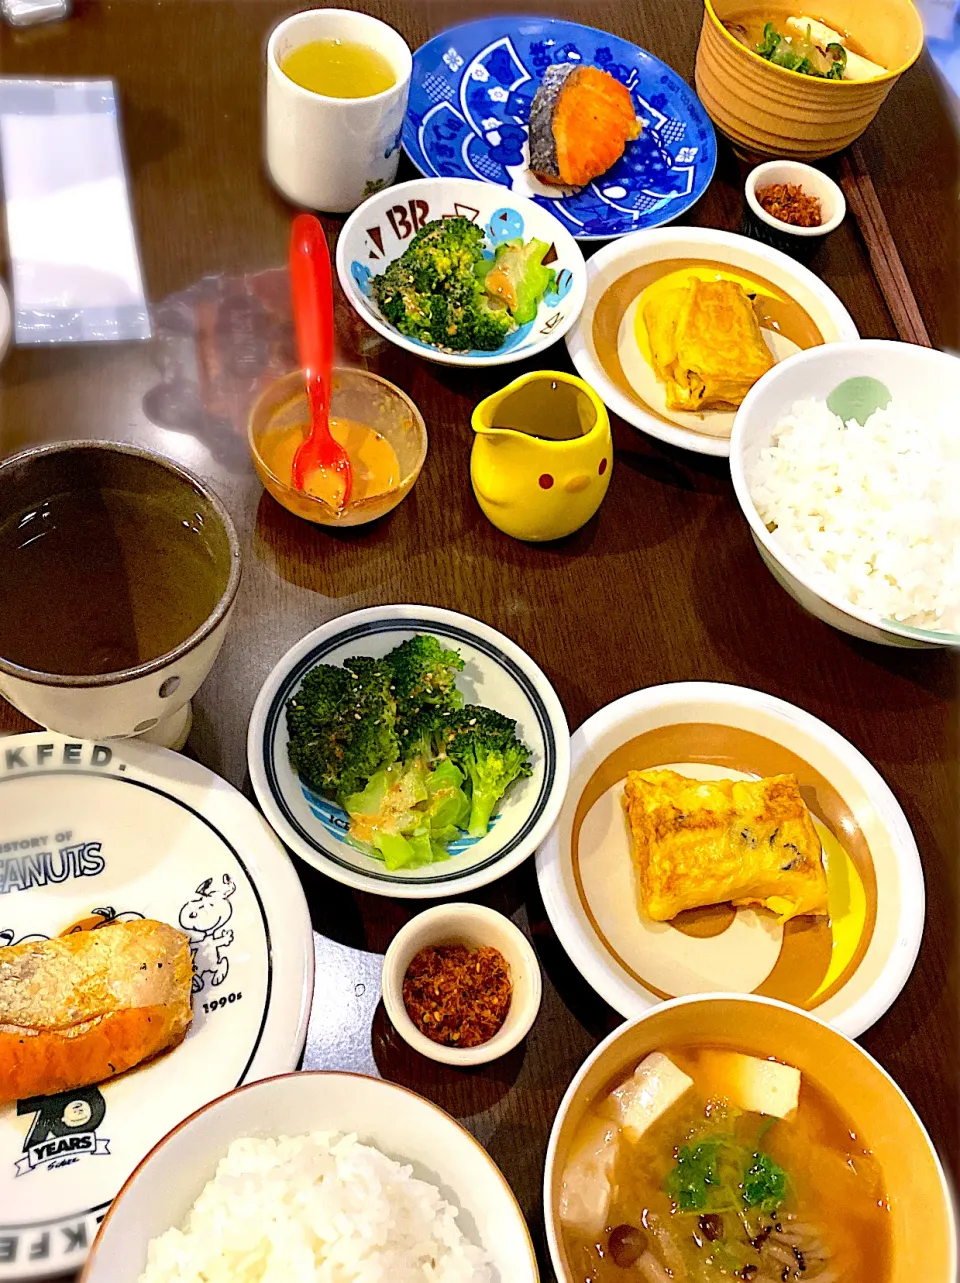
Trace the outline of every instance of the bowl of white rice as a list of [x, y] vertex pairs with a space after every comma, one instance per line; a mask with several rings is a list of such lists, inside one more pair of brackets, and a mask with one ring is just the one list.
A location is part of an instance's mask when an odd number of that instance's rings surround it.
[[110, 1208], [90, 1252], [81, 1283], [364, 1283], [538, 1283], [537, 1263], [523, 1215], [505, 1179], [477, 1141], [448, 1114], [406, 1089], [382, 1080], [353, 1074], [306, 1072], [267, 1079], [234, 1091], [201, 1109], [168, 1134], [137, 1167]]
[[731, 438], [731, 471], [735, 492], [762, 558], [778, 582], [809, 612], [845, 633], [882, 644], [907, 647], [960, 647], [960, 358], [936, 350], [898, 342], [863, 340], [814, 348], [778, 364], [751, 389], [737, 414]]

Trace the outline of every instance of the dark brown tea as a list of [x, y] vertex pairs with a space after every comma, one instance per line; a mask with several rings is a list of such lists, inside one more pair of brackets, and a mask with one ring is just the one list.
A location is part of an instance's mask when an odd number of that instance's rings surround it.
[[560, 441], [577, 439], [589, 433], [596, 424], [596, 412], [588, 397], [574, 385], [558, 380], [548, 382], [544, 379], [537, 379], [511, 392], [494, 411], [491, 427], [508, 428], [542, 439]]
[[0, 524], [0, 657], [35, 671], [71, 676], [108, 674], [154, 660], [174, 649], [204, 623], [225, 591], [229, 567], [216, 557], [202, 515], [171, 501], [167, 495], [150, 496], [107, 486], [56, 494], [15, 514]]

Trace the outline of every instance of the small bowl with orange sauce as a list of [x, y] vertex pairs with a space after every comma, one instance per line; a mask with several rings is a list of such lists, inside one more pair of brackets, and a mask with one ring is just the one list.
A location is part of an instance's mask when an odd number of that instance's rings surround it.
[[337, 478], [321, 472], [311, 475], [303, 492], [292, 486], [292, 457], [308, 431], [309, 416], [302, 370], [294, 371], [267, 387], [252, 407], [248, 422], [248, 439], [254, 465], [264, 487], [273, 498], [294, 515], [317, 524], [345, 527], [365, 524], [385, 515], [398, 505], [414, 485], [426, 457], [428, 442], [424, 421], [416, 406], [400, 389], [379, 376], [360, 369], [337, 368], [333, 373], [330, 411], [331, 433], [346, 449], [353, 467], [353, 491], [350, 503], [339, 514], [336, 507]]

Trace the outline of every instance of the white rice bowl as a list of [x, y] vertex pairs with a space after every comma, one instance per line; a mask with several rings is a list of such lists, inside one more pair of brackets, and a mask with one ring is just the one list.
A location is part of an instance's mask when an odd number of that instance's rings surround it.
[[751, 500], [774, 541], [816, 585], [880, 619], [937, 631], [960, 632], [960, 436], [948, 426], [945, 412], [937, 416], [915, 414], [894, 398], [886, 409], [877, 409], [862, 426], [855, 419], [845, 424], [822, 400], [799, 400], [778, 423], [770, 439], [745, 466]]
[[195, 1202], [182, 1229], [173, 1228], [151, 1241], [140, 1283], [493, 1283], [489, 1256], [466, 1240], [457, 1223], [457, 1211], [435, 1186], [413, 1177], [411, 1168], [358, 1141], [355, 1135], [318, 1132], [292, 1138], [235, 1140]]

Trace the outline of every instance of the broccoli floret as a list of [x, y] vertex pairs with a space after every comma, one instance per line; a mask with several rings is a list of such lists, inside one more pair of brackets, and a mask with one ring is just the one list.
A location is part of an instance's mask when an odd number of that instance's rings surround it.
[[472, 335], [471, 348], [480, 351], [495, 351], [501, 347], [510, 333], [516, 328], [516, 323], [509, 310], [500, 300], [488, 298], [481, 293], [475, 307], [472, 319]]
[[410, 266], [401, 258], [394, 261], [380, 277], [375, 278], [375, 296], [381, 311], [386, 320], [404, 333], [416, 337], [428, 332], [431, 318], [429, 294], [418, 291]]
[[513, 780], [531, 775], [529, 749], [517, 738], [515, 721], [493, 710], [473, 705], [467, 705], [460, 709], [443, 714], [433, 732], [435, 743], [462, 771], [470, 787], [471, 807], [469, 830], [471, 836], [479, 837], [486, 833], [494, 810]]
[[403, 257], [409, 256], [417, 272], [423, 274], [425, 285], [428, 279], [442, 280], [449, 276], [472, 272], [476, 261], [481, 257], [485, 243], [484, 231], [469, 219], [458, 217], [436, 220], [426, 224], [416, 233]]
[[493, 351], [499, 349], [516, 326], [508, 309], [492, 301], [479, 290], [476, 280], [451, 281], [445, 292], [432, 298], [429, 342], [457, 351]]
[[393, 671], [384, 661], [361, 657], [346, 660], [343, 669], [321, 664], [308, 672], [296, 694], [287, 702], [288, 746], [289, 761], [300, 778], [318, 794], [337, 801], [362, 789], [373, 774], [396, 761], [400, 752], [396, 726], [396, 701], [392, 689]]
[[444, 756], [443, 737], [446, 710], [434, 704], [425, 703], [414, 709], [401, 705], [398, 710], [397, 730], [402, 760], [407, 761], [417, 758], [430, 762]]
[[[416, 635], [403, 642], [386, 656], [384, 661], [392, 673], [392, 691], [396, 700], [398, 721], [404, 726], [414, 721], [425, 707], [452, 709], [462, 705], [462, 696], [456, 686], [457, 674], [464, 668], [464, 662], [457, 651], [444, 649], [433, 635]], [[410, 736], [404, 732], [404, 740]]]
[[516, 325], [508, 309], [489, 299], [475, 271], [482, 260], [485, 238], [483, 230], [463, 217], [432, 221], [418, 231], [402, 255], [372, 280], [373, 295], [384, 318], [402, 334], [430, 344], [454, 350], [497, 350]]

